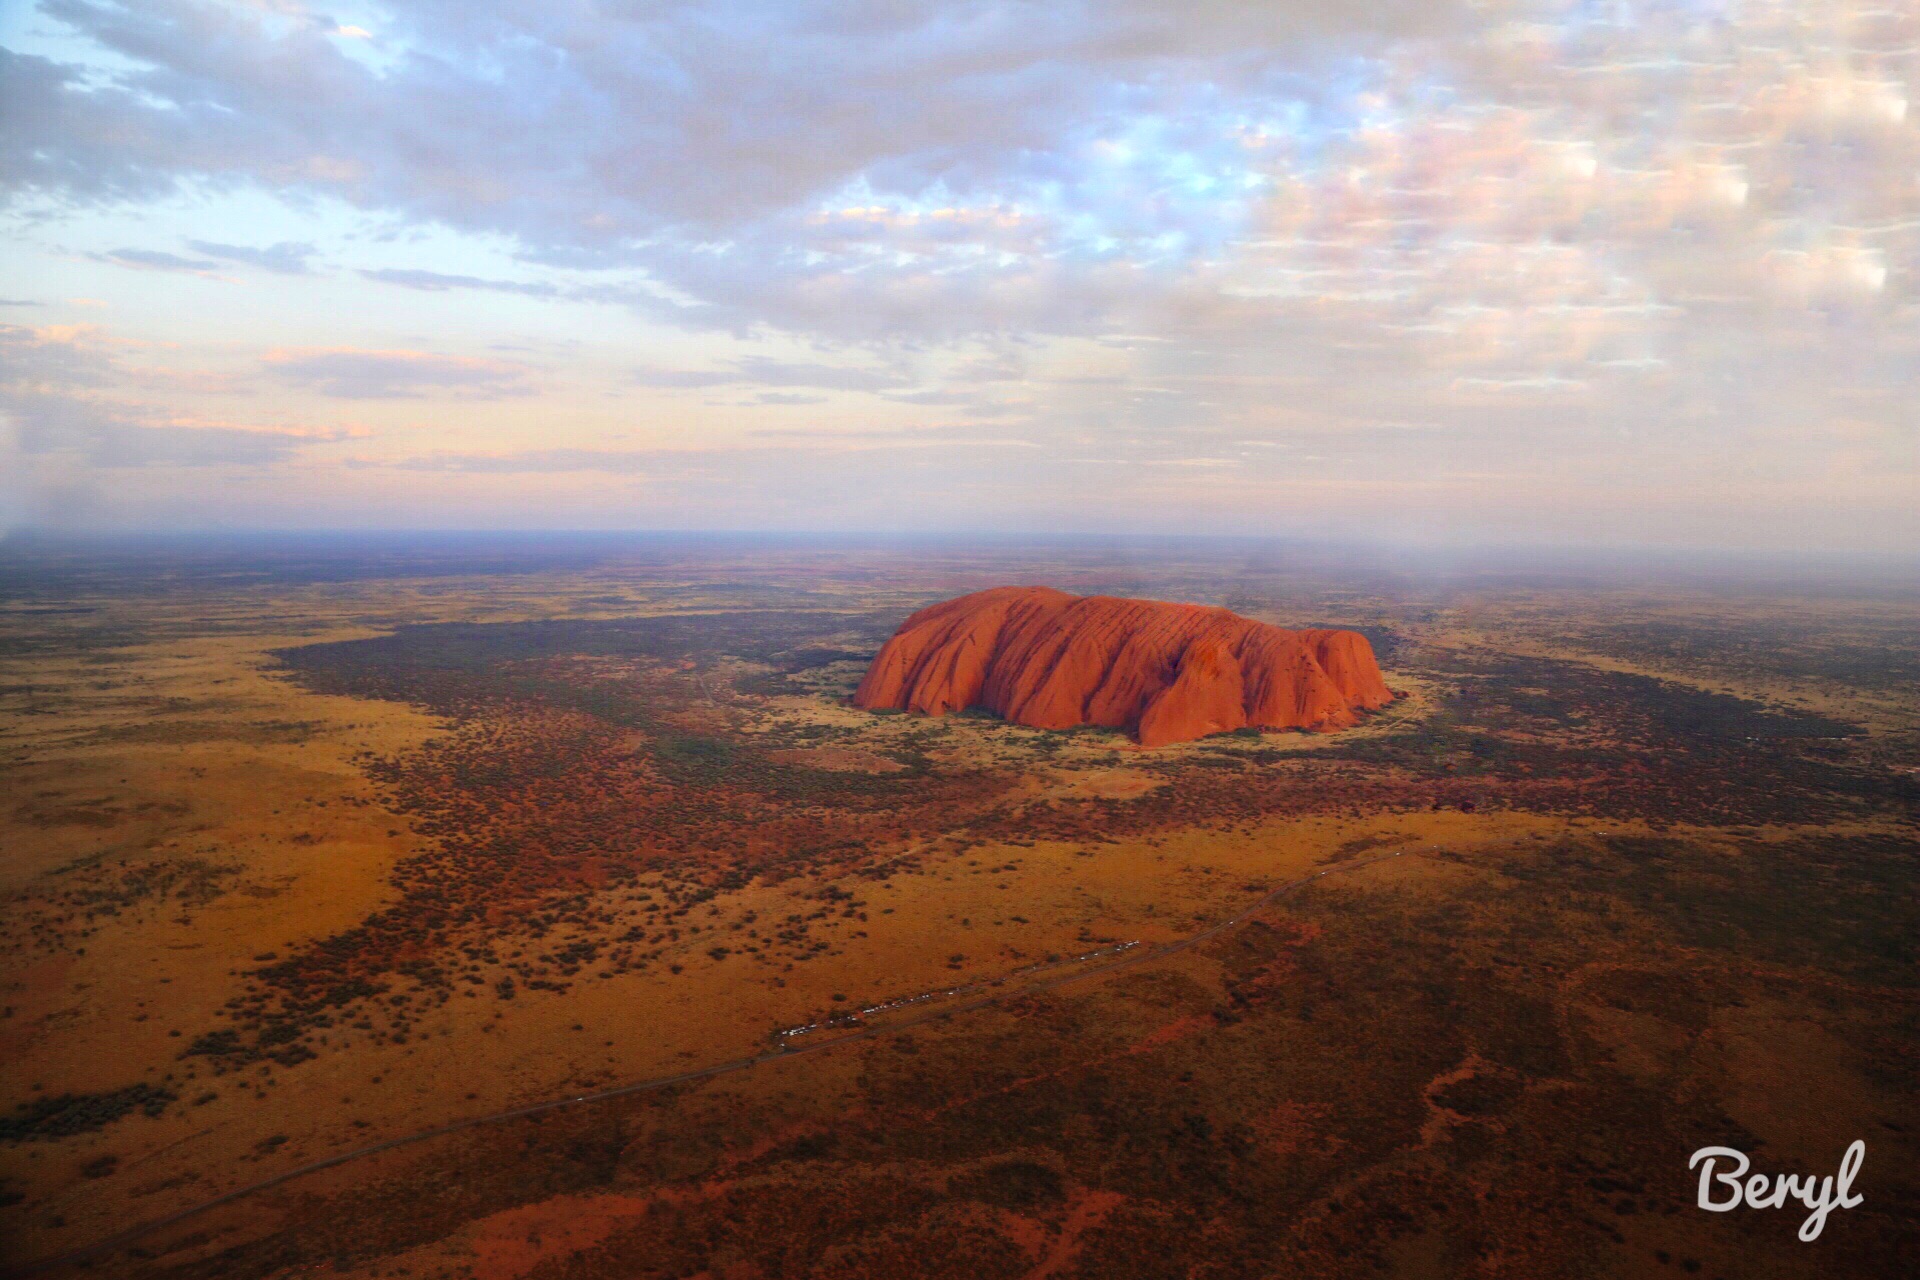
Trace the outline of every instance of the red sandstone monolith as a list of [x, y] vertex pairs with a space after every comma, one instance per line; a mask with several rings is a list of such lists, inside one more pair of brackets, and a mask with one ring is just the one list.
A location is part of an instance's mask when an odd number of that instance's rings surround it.
[[1078, 597], [1046, 587], [1008, 587], [976, 592], [912, 614], [878, 653], [853, 698], [857, 706], [938, 714], [979, 706], [1021, 725], [1059, 730], [1085, 724], [1126, 729], [1148, 748], [1238, 729], [1342, 728], [1392, 700], [1366, 638], [1344, 629], [1292, 631], [1240, 617], [1222, 608], [1097, 596]]

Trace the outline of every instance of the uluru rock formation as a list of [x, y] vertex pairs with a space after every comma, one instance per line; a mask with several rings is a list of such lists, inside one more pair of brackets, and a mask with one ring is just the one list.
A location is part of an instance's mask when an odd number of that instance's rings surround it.
[[1057, 730], [1087, 724], [1130, 730], [1143, 746], [1153, 747], [1247, 727], [1332, 729], [1356, 724], [1360, 713], [1392, 701], [1367, 640], [1354, 631], [1321, 629], [1292, 631], [1241, 617], [1223, 608], [1098, 596], [1078, 597], [1045, 587], [1004, 587], [973, 593], [915, 612], [880, 650], [853, 697], [857, 706], [941, 714], [970, 707], [986, 708], [1019, 725]]

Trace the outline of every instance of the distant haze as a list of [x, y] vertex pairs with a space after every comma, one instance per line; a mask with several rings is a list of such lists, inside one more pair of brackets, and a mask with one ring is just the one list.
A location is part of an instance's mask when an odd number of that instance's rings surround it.
[[1455, 545], [1672, 546], [1761, 551], [1907, 552], [1920, 534], [1920, 7], [1863, 0], [1065, 2], [557, 4], [549, 0], [306, 5], [299, 0], [46, 0], [0, 13], [0, 527], [154, 531], [208, 529], [732, 529], [1269, 535]]

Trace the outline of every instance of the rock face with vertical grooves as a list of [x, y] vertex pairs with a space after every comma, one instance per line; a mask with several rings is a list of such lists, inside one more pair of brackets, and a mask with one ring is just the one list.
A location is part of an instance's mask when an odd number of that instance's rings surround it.
[[1153, 747], [1247, 727], [1333, 729], [1354, 725], [1362, 713], [1392, 701], [1366, 638], [1346, 629], [1292, 631], [1240, 617], [1223, 608], [1098, 596], [1078, 597], [1045, 587], [1007, 587], [975, 592], [912, 614], [879, 652], [853, 698], [862, 707], [940, 714], [980, 706], [1018, 724], [1056, 730], [1087, 724], [1130, 730], [1143, 746]]

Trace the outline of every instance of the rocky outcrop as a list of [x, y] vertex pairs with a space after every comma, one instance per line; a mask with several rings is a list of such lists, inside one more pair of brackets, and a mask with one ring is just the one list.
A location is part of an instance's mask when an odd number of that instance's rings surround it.
[[1128, 730], [1149, 748], [1247, 727], [1332, 729], [1356, 724], [1360, 713], [1392, 701], [1369, 644], [1359, 633], [1342, 630], [1292, 631], [1240, 617], [1225, 609], [1101, 596], [1079, 597], [1044, 587], [1007, 587], [978, 592], [934, 605], [909, 617], [877, 655], [853, 698], [863, 708], [911, 710], [936, 715], [977, 705], [1027, 727], [1057, 729], [1089, 724]]

